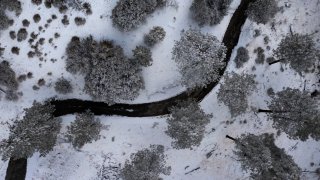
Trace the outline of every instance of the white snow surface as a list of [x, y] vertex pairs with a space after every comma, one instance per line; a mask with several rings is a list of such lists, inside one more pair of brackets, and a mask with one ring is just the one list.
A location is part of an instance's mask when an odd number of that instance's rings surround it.
[[[205, 137], [200, 146], [192, 149], [178, 150], [171, 147], [172, 139], [163, 132], [167, 129], [166, 118], [169, 116], [141, 118], [133, 118], [114, 116], [97, 116], [104, 125], [101, 134], [101, 139], [86, 145], [79, 151], [74, 150], [70, 144], [65, 142], [63, 138], [66, 126], [74, 120], [74, 115], [63, 116], [63, 127], [56, 146], [46, 157], [39, 157], [39, 153], [28, 159], [27, 180], [80, 180], [95, 179], [103, 163], [103, 156], [107, 155], [111, 159], [103, 164], [123, 164], [129, 158], [130, 154], [154, 144], [164, 145], [167, 158], [167, 165], [172, 167], [171, 175], [162, 177], [166, 180], [210, 180], [249, 179], [250, 172], [245, 172], [233, 153], [235, 144], [224, 136], [228, 135], [237, 137], [244, 133], [260, 134], [265, 132], [276, 133], [271, 121], [263, 114], [255, 114], [256, 108], [265, 108], [270, 99], [265, 91], [272, 86], [275, 92], [287, 87], [305, 89], [311, 91], [317, 88], [315, 74], [308, 74], [303, 77], [288, 68], [284, 67], [284, 72], [280, 70], [281, 64], [275, 64], [270, 66], [265, 63], [261, 65], [255, 64], [256, 55], [253, 51], [258, 47], [262, 47], [265, 51], [266, 57], [270, 56], [281, 40], [289, 31], [290, 24], [295, 32], [311, 34], [320, 29], [320, 2], [316, 0], [303, 1], [299, 0], [278, 0], [278, 6], [283, 8], [283, 12], [277, 13], [276, 17], [266, 25], [258, 24], [247, 20], [242, 30], [239, 43], [236, 48], [242, 46], [246, 47], [250, 53], [250, 60], [240, 69], [236, 69], [233, 60], [236, 54], [234, 50], [226, 72], [246, 73], [255, 74], [259, 89], [249, 97], [250, 109], [244, 114], [236, 118], [232, 119], [227, 107], [217, 101], [217, 93], [219, 89], [219, 84], [200, 104], [205, 112], [214, 114], [207, 128]], [[72, 36], [86, 37], [92, 35], [96, 40], [109, 39], [122, 46], [128, 56], [132, 55], [131, 51], [137, 45], [142, 43], [143, 34], [147, 33], [153, 26], [162, 26], [167, 34], [164, 41], [152, 48], [153, 58], [153, 65], [142, 70], [145, 83], [145, 88], [137, 99], [126, 103], [140, 103], [157, 101], [171, 97], [185, 90], [179, 83], [180, 77], [175, 63], [171, 58], [171, 51], [175, 40], [179, 40], [182, 29], [199, 28], [196, 23], [191, 20], [189, 10], [192, 0], [176, 0], [180, 8], [167, 7], [157, 11], [148, 18], [146, 23], [134, 31], [123, 33], [114, 28], [110, 19], [111, 11], [117, 1], [113, 0], [101, 0], [89, 1], [92, 7], [93, 14], [88, 16], [81, 12], [72, 9], [67, 12], [71, 24], [65, 27], [61, 22], [63, 15], [55, 8], [48, 9], [43, 6], [34, 6], [29, 0], [22, 1], [23, 11], [19, 17], [15, 17], [13, 13], [9, 13], [15, 21], [14, 25], [0, 33], [1, 46], [6, 48], [2, 59], [9, 61], [17, 75], [32, 72], [34, 77], [21, 83], [18, 90], [24, 93], [17, 102], [11, 102], [2, 97], [0, 104], [0, 123], [10, 122], [15, 118], [23, 118], [23, 108], [30, 107], [34, 100], [41, 101], [54, 96], [63, 99], [73, 98], [86, 99], [92, 99], [82, 91], [84, 83], [83, 76], [75, 76], [65, 71], [65, 49]], [[304, 142], [290, 139], [282, 132], [276, 139], [276, 145], [285, 149], [288, 154], [292, 155], [295, 161], [303, 170], [312, 171], [320, 167], [320, 143], [311, 139]], [[27, 19], [31, 22], [28, 28], [29, 35], [33, 32], [40, 33], [38, 38], [45, 37], [45, 45], [40, 46], [42, 52], [47, 54], [43, 62], [36, 58], [28, 58], [27, 54], [31, 49], [27, 40], [19, 43], [9, 38], [9, 31], [18, 31], [22, 26], [22, 19]], [[215, 35], [221, 40], [232, 14], [239, 4], [241, 0], [233, 0], [228, 14], [219, 25], [202, 27], [201, 31]], [[72, 81], [72, 85], [75, 89], [74, 93], [69, 95], [60, 95], [55, 92], [53, 86], [54, 82], [62, 76]], [[59, 18], [53, 21], [44, 32], [38, 32], [38, 26], [44, 26], [53, 13]], [[0, 139], [8, 137], [8, 128], [6, 124], [0, 124]], [[0, 179], [4, 179], [8, 161], [0, 161]], [[73, 19], [78, 16], [86, 17], [86, 24], [80, 27], [76, 26]], [[41, 78], [45, 79], [46, 85], [35, 91], [31, 88]], [[317, 179], [314, 173], [303, 173], [302, 179]], [[267, 49], [262, 39], [268, 35], [270, 39], [270, 50]], [[37, 13], [41, 15], [41, 21], [37, 24], [33, 22], [32, 17]], [[20, 55], [12, 54], [10, 49], [15, 46], [20, 47]], [[320, 33], [314, 33], [314, 39], [320, 48]], [[258, 37], [253, 37], [255, 28], [261, 30], [262, 34]], [[208, 159], [205, 154], [214, 149], [213, 155]], [[61, 37], [57, 39], [53, 38], [55, 32], [59, 33]], [[198, 166], [200, 169], [191, 173], [185, 174]], [[48, 43], [49, 37], [53, 39], [53, 44]], [[54, 63], [49, 60], [53, 58], [58, 60]], [[291, 7], [284, 7], [286, 2]], [[52, 72], [51, 77], [46, 73]], [[245, 120], [248, 122], [239, 124]], [[315, 165], [311, 166], [312, 161]]]

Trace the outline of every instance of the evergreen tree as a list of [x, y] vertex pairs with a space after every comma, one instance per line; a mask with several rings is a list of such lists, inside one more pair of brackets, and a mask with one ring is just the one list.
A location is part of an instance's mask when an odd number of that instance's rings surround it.
[[235, 58], [236, 68], [240, 68], [243, 67], [244, 63], [246, 63], [249, 59], [249, 54], [248, 50], [244, 47], [239, 47], [237, 51], [237, 54]]
[[193, 89], [199, 87], [204, 87], [208, 84], [219, 79], [220, 77], [219, 71], [226, 66], [225, 58], [226, 56], [226, 48], [223, 44], [218, 41], [216, 37], [208, 34], [203, 34], [197, 30], [190, 29], [182, 34], [181, 39], [175, 43], [172, 54], [173, 54], [173, 59], [177, 62], [180, 72], [182, 76], [182, 84], [186, 86], [189, 89]]
[[121, 177], [125, 180], [157, 180], [161, 179], [159, 176], [160, 174], [169, 175], [171, 170], [171, 167], [167, 167], [165, 163], [166, 156], [164, 154], [164, 147], [161, 145], [151, 145], [149, 149], [147, 149], [139, 150], [138, 152], [131, 155], [131, 162], [127, 161], [126, 162], [122, 170], [121, 171]]
[[73, 89], [73, 88], [70, 81], [69, 81], [64, 78], [59, 78], [55, 84], [55, 88], [54, 86], [55, 91], [61, 94], [65, 94], [72, 93]]
[[61, 124], [60, 126], [61, 120], [60, 118], [55, 118], [52, 113], [55, 111], [54, 106], [48, 103], [41, 104], [41, 103], [34, 102], [32, 107], [25, 109], [25, 115], [22, 120], [18, 121], [19, 120], [14, 121], [14, 124], [9, 127], [10, 131], [9, 138], [1, 141], [0, 145], [0, 149], [2, 154], [2, 159], [6, 160], [10, 158], [18, 159], [31, 157], [35, 152], [39, 152], [41, 156], [44, 156], [52, 150], [56, 142], [57, 136], [60, 130]]
[[281, 179], [292, 180], [300, 180], [301, 170], [293, 160], [291, 156], [287, 155], [284, 150], [277, 147], [274, 142], [274, 138], [273, 134], [269, 134], [265, 133], [257, 136], [252, 134], [243, 135], [238, 139], [235, 140], [236, 144], [236, 149], [235, 153], [242, 165], [243, 169], [247, 170], [251, 170], [251, 178], [257, 180]]
[[249, 19], [259, 24], [262, 23], [262, 24], [266, 24], [269, 20], [273, 18], [278, 11], [277, 2], [274, 0], [256, 0], [250, 4], [247, 10], [247, 14]]
[[74, 148], [79, 149], [83, 147], [86, 143], [91, 143], [93, 140], [96, 141], [100, 138], [100, 132], [102, 124], [99, 120], [94, 118], [94, 114], [88, 110], [86, 112], [78, 114], [76, 114], [76, 118], [74, 122], [72, 122], [70, 126], [67, 127], [67, 137], [71, 142]]
[[310, 137], [320, 141], [320, 103], [319, 99], [312, 98], [310, 94], [306, 92], [302, 92], [296, 89], [287, 88], [279, 92], [277, 92], [275, 96], [272, 96], [272, 100], [268, 107], [270, 110], [259, 110], [259, 112], [264, 112], [268, 113], [268, 116], [273, 120], [273, 124], [275, 128], [285, 132], [291, 138], [295, 139], [299, 139], [303, 141]]
[[144, 36], [144, 40], [145, 44], [151, 47], [160, 42], [165, 38], [166, 34], [165, 30], [161, 27], [160, 26], [156, 26], [152, 28], [149, 33]]
[[146, 67], [151, 65], [153, 60], [152, 59], [152, 54], [149, 48], [142, 46], [138, 46], [132, 51], [133, 53], [133, 57], [134, 57], [133, 61], [134, 61], [140, 65]]
[[289, 34], [283, 39], [281, 41], [278, 48], [274, 51], [274, 53], [276, 57], [280, 62], [285, 64], [289, 64], [291, 68], [300, 73], [304, 72], [308, 72], [309, 69], [313, 67], [316, 61], [319, 60], [320, 55], [320, 51], [317, 48], [315, 43], [310, 35], [306, 34], [299, 34], [295, 33], [293, 34]]
[[252, 91], [256, 89], [256, 82], [254, 79], [254, 75], [242, 74], [237, 74], [233, 72], [234, 73], [224, 75], [224, 80], [221, 84], [220, 89], [217, 96], [219, 102], [221, 102], [225, 104], [229, 109], [232, 117], [235, 117], [242, 114], [243, 113], [248, 109], [248, 103], [247, 96], [250, 95]]
[[181, 149], [190, 148], [193, 146], [199, 146], [204, 136], [205, 130], [205, 126], [209, 123], [212, 116], [205, 113], [199, 106], [196, 101], [189, 99], [191, 100], [181, 101], [175, 106], [170, 108], [171, 117], [167, 118], [168, 128], [166, 134], [175, 140], [172, 144], [174, 148]]

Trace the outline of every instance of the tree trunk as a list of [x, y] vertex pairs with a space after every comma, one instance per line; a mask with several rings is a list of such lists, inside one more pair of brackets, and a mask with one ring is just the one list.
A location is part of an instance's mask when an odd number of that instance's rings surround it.
[[258, 109], [258, 113], [273, 113], [273, 111], [271, 110], [262, 109]]
[[226, 135], [226, 138], [230, 139], [236, 142], [238, 141], [234, 138], [228, 135]]
[[25, 180], [26, 173], [27, 167], [27, 158], [23, 158], [15, 160], [12, 158], [10, 158], [8, 166], [6, 173], [6, 175], [5, 180]]
[[282, 60], [276, 60], [274, 61], [269, 63], [269, 65], [270, 65], [280, 62]]

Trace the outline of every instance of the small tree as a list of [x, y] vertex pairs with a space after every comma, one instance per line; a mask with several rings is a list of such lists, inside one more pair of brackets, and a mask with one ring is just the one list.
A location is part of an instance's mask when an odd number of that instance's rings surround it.
[[223, 83], [221, 84], [220, 89], [217, 96], [219, 102], [223, 102], [226, 106], [228, 106], [232, 117], [235, 117], [242, 114], [243, 113], [247, 110], [248, 106], [247, 96], [251, 94], [252, 91], [256, 89], [256, 82], [254, 79], [255, 75], [241, 74], [237, 74], [233, 72], [233, 73], [225, 75], [225, 79]]
[[293, 160], [291, 156], [287, 155], [284, 150], [277, 147], [274, 142], [274, 138], [273, 134], [269, 134], [265, 133], [258, 136], [251, 134], [243, 135], [238, 139], [235, 140], [236, 144], [236, 149], [235, 154], [238, 156], [239, 160], [242, 164], [243, 169], [252, 171], [251, 176], [254, 179], [289, 179], [296, 180], [300, 179], [301, 170]]
[[309, 138], [309, 136], [317, 140], [320, 140], [320, 111], [319, 107], [320, 103], [318, 99], [312, 98], [308, 92], [302, 92], [297, 89], [286, 88], [286, 89], [276, 93], [268, 107], [269, 107], [269, 110], [259, 110], [259, 112], [266, 112], [273, 121], [273, 126], [278, 129], [287, 133], [290, 138], [297, 139], [304, 141]]
[[209, 123], [212, 116], [205, 113], [194, 100], [189, 100], [180, 102], [175, 106], [170, 109], [171, 117], [167, 118], [168, 128], [166, 134], [175, 140], [172, 144], [174, 148], [181, 149], [190, 148], [193, 146], [199, 146], [204, 136], [205, 130], [205, 126]]
[[201, 26], [205, 25], [209, 25], [211, 26], [220, 23], [223, 18], [227, 13], [229, 7], [232, 1], [233, 0], [193, 0], [193, 2], [190, 8], [191, 14], [192, 14], [192, 18]]
[[128, 0], [119, 0], [112, 12], [111, 18], [113, 22], [113, 25], [122, 31], [129, 31], [138, 27], [142, 25], [146, 20], [147, 16], [151, 14], [157, 9], [164, 7], [166, 3], [166, 0], [134, 0], [136, 1]]
[[76, 118], [74, 122], [72, 122], [70, 126], [67, 126], [67, 137], [72, 144], [74, 148], [79, 149], [83, 147], [86, 143], [91, 143], [93, 140], [96, 141], [100, 138], [100, 132], [102, 124], [99, 120], [94, 118], [94, 114], [88, 110], [85, 112], [80, 114], [76, 114]]
[[16, 79], [16, 75], [15, 71], [11, 68], [9, 63], [6, 61], [2, 61], [0, 64], [0, 86], [5, 86], [10, 90], [17, 90], [19, 85]]
[[65, 94], [72, 93], [73, 89], [73, 88], [70, 81], [69, 81], [64, 78], [59, 78], [55, 84], [55, 88], [54, 86], [55, 91], [61, 94]]
[[151, 145], [149, 149], [147, 149], [139, 150], [138, 152], [131, 155], [131, 162], [127, 161], [126, 162], [122, 170], [121, 171], [121, 177], [125, 180], [157, 180], [161, 179], [159, 176], [160, 174], [169, 175], [171, 170], [171, 167], [167, 167], [165, 164], [166, 155], [165, 157], [164, 152], [164, 147], [161, 145]]
[[191, 29], [183, 33], [180, 40], [175, 43], [172, 54], [173, 54], [173, 59], [178, 63], [179, 70], [182, 75], [182, 84], [188, 88], [193, 89], [197, 87], [204, 87], [208, 84], [219, 79], [221, 74], [218, 72], [226, 66], [225, 58], [226, 56], [226, 48], [223, 44], [218, 41], [216, 37], [208, 34], [202, 34], [200, 31]]
[[256, 0], [256, 1], [250, 4], [249, 5], [249, 6], [246, 13], [247, 13], [249, 19], [259, 24], [262, 23], [262, 24], [266, 24], [269, 20], [273, 18], [278, 11], [277, 2], [274, 0]]
[[[289, 34], [283, 39], [281, 41], [278, 48], [274, 51], [274, 54], [280, 63], [289, 64], [291, 68], [300, 73], [304, 72], [308, 72], [309, 69], [312, 68], [315, 63], [319, 58], [320, 53], [315, 44], [311, 36], [307, 34], [300, 34], [294, 33], [290, 34]], [[274, 63], [269, 63], [272, 64]]]
[[161, 27], [160, 26], [156, 26], [152, 28], [149, 33], [144, 36], [144, 43], [149, 46], [151, 46], [151, 47], [160, 42], [165, 38], [166, 34], [165, 30]]
[[152, 59], [152, 54], [149, 48], [142, 46], [137, 46], [132, 52], [134, 57], [133, 61], [137, 62], [138, 64], [146, 67], [151, 65], [153, 60]]
[[61, 120], [60, 118], [56, 118], [51, 114], [55, 111], [54, 106], [48, 103], [43, 104], [34, 102], [32, 107], [25, 109], [25, 115], [21, 121], [16, 120], [13, 125], [9, 126], [10, 131], [9, 138], [1, 141], [0, 145], [0, 149], [2, 154], [2, 159], [6, 160], [10, 158], [18, 159], [31, 157], [35, 152], [39, 152], [41, 156], [45, 156], [49, 152], [52, 150], [56, 142], [57, 136], [60, 130], [61, 124], [60, 126]]
[[237, 51], [237, 54], [235, 58], [236, 68], [240, 68], [244, 66], [242, 65], [247, 62], [249, 59], [249, 54], [248, 50], [244, 47], [239, 47]]

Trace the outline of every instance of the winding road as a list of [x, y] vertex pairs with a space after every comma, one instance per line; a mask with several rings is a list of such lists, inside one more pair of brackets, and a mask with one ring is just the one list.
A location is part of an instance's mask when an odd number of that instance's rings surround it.
[[[177, 101], [189, 98], [193, 98], [198, 101], [202, 101], [207, 94], [219, 83], [219, 80], [211, 83], [204, 88], [196, 89], [190, 92], [184, 92], [178, 95], [165, 100], [150, 103], [136, 104], [116, 104], [109, 106], [108, 104], [101, 102], [85, 101], [77, 99], [57, 100], [52, 100], [50, 103], [56, 107], [54, 114], [56, 117], [74, 113], [83, 112], [89, 108], [95, 115], [117, 115], [131, 117], [143, 117], [164, 115], [169, 113], [169, 108], [177, 103]], [[227, 51], [225, 60], [227, 64], [230, 59], [232, 52], [234, 48], [237, 44], [241, 33], [241, 29], [247, 18], [245, 11], [248, 7], [249, 3], [255, 0], [241, 0], [240, 4], [232, 16], [222, 41], [227, 48]], [[26, 175], [27, 167], [27, 159], [20, 159], [14, 160], [12, 157], [9, 161], [5, 179], [8, 180], [24, 180]], [[225, 66], [219, 73], [222, 78], [227, 66]]]

